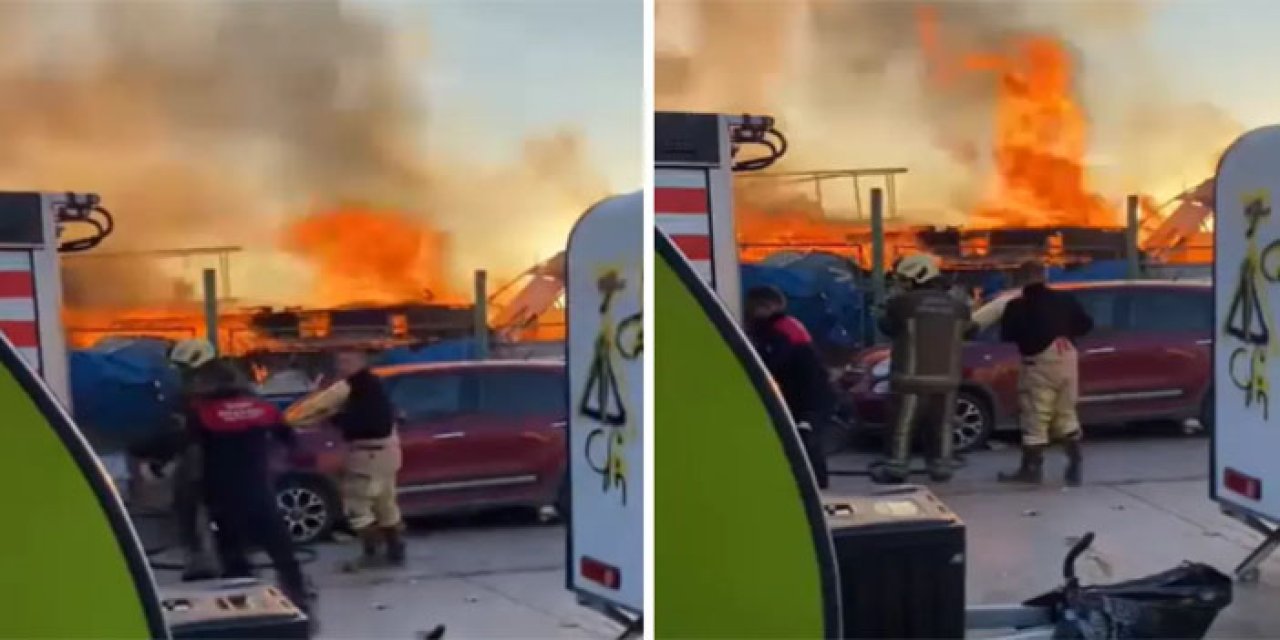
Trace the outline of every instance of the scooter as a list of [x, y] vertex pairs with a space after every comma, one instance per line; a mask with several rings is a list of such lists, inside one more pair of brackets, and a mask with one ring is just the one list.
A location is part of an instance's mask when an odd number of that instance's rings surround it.
[[1206, 564], [1186, 562], [1170, 570], [1135, 580], [1109, 585], [1081, 585], [1075, 570], [1075, 562], [1091, 545], [1096, 536], [1090, 531], [1068, 551], [1063, 566], [1064, 585], [1013, 607], [1003, 605], [972, 607], [967, 612], [967, 628], [972, 629], [1015, 629], [1019, 633], [1008, 637], [1023, 640], [1034, 638], [1051, 638], [1055, 640], [1124, 640], [1144, 638], [1204, 638], [1219, 612], [1232, 602], [1232, 579]]

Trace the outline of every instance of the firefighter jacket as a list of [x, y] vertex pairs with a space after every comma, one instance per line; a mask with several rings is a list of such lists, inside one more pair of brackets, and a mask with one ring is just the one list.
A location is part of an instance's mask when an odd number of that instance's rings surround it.
[[777, 385], [794, 420], [816, 424], [824, 422], [835, 409], [835, 400], [829, 376], [807, 330], [795, 317], [780, 313], [771, 317], [752, 322], [748, 328], [749, 336], [755, 349]]
[[890, 375], [891, 388], [896, 392], [914, 393], [921, 392], [944, 392], [957, 387], [961, 379], [961, 352], [964, 336], [970, 325], [970, 313], [968, 305], [958, 299], [945, 287], [924, 285], [895, 295], [889, 299], [879, 323], [880, 331], [892, 340]]

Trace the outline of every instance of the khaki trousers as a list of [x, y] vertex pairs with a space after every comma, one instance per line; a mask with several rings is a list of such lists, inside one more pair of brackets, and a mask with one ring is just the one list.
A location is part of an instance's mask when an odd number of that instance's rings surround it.
[[382, 527], [392, 527], [400, 525], [401, 515], [397, 502], [397, 475], [402, 463], [401, 447], [397, 436], [393, 435], [387, 438], [355, 441], [348, 444], [348, 451], [345, 462], [342, 489], [344, 509], [349, 525], [356, 531], [375, 525]]
[[1045, 446], [1054, 441], [1071, 440], [1080, 438], [1080, 425], [1076, 407], [1078, 400], [1078, 354], [1071, 342], [1064, 338], [1059, 338], [1040, 354], [1023, 358], [1018, 380], [1019, 416], [1023, 444], [1027, 446]]

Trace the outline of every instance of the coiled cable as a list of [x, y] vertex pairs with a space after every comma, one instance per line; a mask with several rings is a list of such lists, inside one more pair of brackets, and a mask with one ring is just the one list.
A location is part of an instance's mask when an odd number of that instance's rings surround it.
[[736, 157], [739, 146], [751, 144], [765, 147], [768, 152], [764, 155], [735, 161], [732, 167], [733, 171], [743, 172], [764, 170], [774, 164], [788, 151], [788, 142], [785, 136], [774, 127], [774, 119], [767, 117], [762, 118], [743, 115], [742, 121], [732, 131], [733, 152]]
[[65, 253], [85, 251], [95, 248], [114, 231], [114, 218], [108, 210], [101, 206], [99, 196], [92, 194], [79, 196], [68, 192], [66, 201], [57, 208], [57, 220], [59, 237], [68, 226], [78, 225], [90, 227], [92, 231], [87, 235], [60, 242], [57, 251]]

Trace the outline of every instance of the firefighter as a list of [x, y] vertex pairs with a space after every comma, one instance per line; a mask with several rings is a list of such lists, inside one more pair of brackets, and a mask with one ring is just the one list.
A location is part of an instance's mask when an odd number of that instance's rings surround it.
[[185, 555], [183, 581], [210, 579], [218, 576], [218, 567], [214, 557], [209, 514], [204, 505], [201, 472], [203, 464], [198, 439], [190, 438], [185, 409], [195, 385], [194, 372], [216, 360], [216, 349], [209, 341], [202, 339], [190, 339], [175, 343], [169, 353], [169, 359], [181, 377], [182, 396], [177, 405], [179, 409], [169, 439], [174, 445], [169, 453], [174, 458], [173, 481], [174, 508], [178, 523], [179, 538]]
[[213, 359], [192, 370], [189, 395], [185, 407], [188, 430], [201, 451], [202, 491], [204, 502], [217, 529], [215, 540], [224, 579], [250, 577], [254, 573], [248, 558], [249, 548], [262, 548], [272, 560], [282, 592], [302, 610], [309, 611], [311, 599], [287, 529], [275, 504], [270, 464], [274, 440], [293, 446], [293, 432], [285, 425], [277, 408], [256, 395], [246, 377], [225, 360]]
[[406, 562], [406, 548], [402, 533], [401, 513], [397, 503], [397, 475], [401, 465], [402, 454], [395, 424], [395, 413], [380, 379], [370, 369], [367, 357], [362, 351], [349, 350], [336, 354], [335, 369], [340, 380], [308, 399], [290, 408], [286, 418], [291, 426], [306, 426], [327, 418], [340, 430], [347, 446], [342, 485], [342, 497], [348, 522], [362, 543], [361, 556], [343, 565], [346, 571], [355, 571], [376, 566], [381, 549], [385, 546], [387, 562], [399, 566]]
[[1021, 296], [1008, 302], [1001, 319], [1001, 340], [1016, 344], [1022, 359], [1018, 379], [1020, 425], [1022, 434], [1022, 460], [1017, 471], [997, 475], [1000, 482], [1038, 484], [1043, 480], [1043, 459], [1045, 450], [1051, 442], [1062, 442], [1068, 461], [1064, 482], [1071, 487], [1082, 483], [1081, 427], [1077, 416], [1078, 382], [1077, 353], [1074, 341], [1092, 331], [1093, 320], [1071, 293], [1050, 289], [1043, 281], [1043, 269], [1037, 265], [1023, 265], [1021, 277], [1024, 283]]
[[822, 439], [835, 408], [835, 400], [830, 384], [830, 377], [813, 344], [812, 338], [801, 322], [786, 313], [786, 297], [776, 288], [764, 286], [750, 289], [745, 296], [748, 334], [758, 354], [776, 383], [797, 426], [801, 441], [811, 465], [819, 488], [826, 489], [829, 481], [826, 461], [822, 446]]
[[926, 254], [913, 254], [902, 259], [895, 265], [893, 275], [898, 291], [888, 299], [878, 323], [880, 331], [893, 341], [890, 357], [890, 389], [893, 399], [893, 421], [888, 444], [889, 457], [872, 465], [871, 476], [876, 483], [901, 483], [908, 478], [912, 434], [918, 422], [928, 424], [926, 454], [930, 478], [943, 483], [951, 478], [953, 463], [951, 422], [956, 393], [961, 379], [961, 351], [964, 335], [970, 326], [969, 306], [952, 294], [950, 285], [941, 274], [936, 257]]

